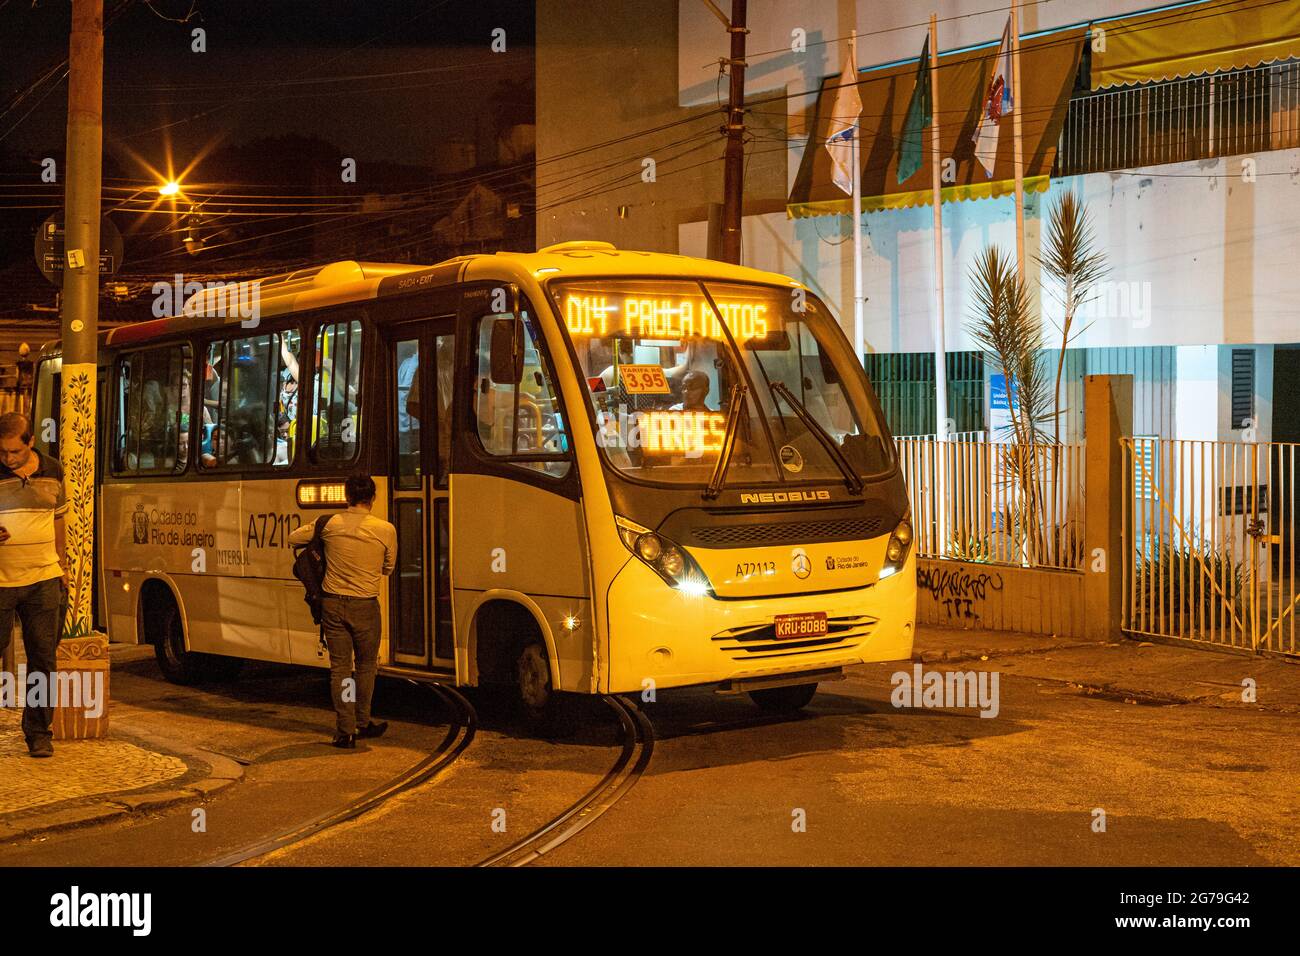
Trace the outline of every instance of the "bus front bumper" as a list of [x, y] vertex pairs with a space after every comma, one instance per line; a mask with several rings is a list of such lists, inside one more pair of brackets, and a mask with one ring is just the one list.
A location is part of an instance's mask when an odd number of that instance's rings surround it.
[[[916, 559], [913, 551], [901, 571], [865, 588], [744, 600], [727, 600], [685, 594], [672, 588], [641, 562], [632, 559], [623, 567], [609, 588], [607, 609], [608, 659], [601, 690], [610, 693], [642, 692], [651, 687], [663, 688], [775, 678], [806, 671], [824, 671], [860, 663], [911, 659], [916, 613]], [[818, 638], [776, 639], [774, 624], [775, 615], [798, 614], [821, 611], [828, 617], [829, 633]]]

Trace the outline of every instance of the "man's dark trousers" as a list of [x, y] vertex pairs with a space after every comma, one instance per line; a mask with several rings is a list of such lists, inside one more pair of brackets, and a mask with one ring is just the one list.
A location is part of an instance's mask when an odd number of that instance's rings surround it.
[[60, 630], [59, 613], [63, 606], [63, 584], [61, 578], [52, 578], [34, 584], [18, 587], [0, 587], [0, 656], [7, 649], [12, 635], [15, 612], [21, 622], [23, 643], [26, 656], [27, 679], [29, 687], [37, 674], [44, 674], [45, 694], [44, 707], [25, 706], [22, 719], [22, 729], [29, 746], [39, 741], [49, 741], [52, 736], [54, 674], [56, 669], [56, 653]]
[[[330, 657], [331, 693], [337, 717], [337, 732], [352, 735], [370, 723], [370, 709], [377, 669], [377, 660], [381, 630], [381, 617], [378, 599], [340, 596], [327, 593], [322, 600], [322, 625]], [[344, 682], [351, 677], [356, 680], [350, 700], [344, 700]]]

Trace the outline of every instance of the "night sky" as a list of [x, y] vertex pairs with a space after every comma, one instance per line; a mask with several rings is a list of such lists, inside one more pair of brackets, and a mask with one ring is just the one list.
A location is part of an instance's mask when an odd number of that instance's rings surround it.
[[[142, 186], [170, 168], [179, 173], [199, 157], [208, 156], [195, 172], [228, 191], [238, 184], [286, 194], [303, 179], [283, 155], [258, 162], [231, 162], [222, 170], [221, 158], [271, 137], [294, 136], [323, 141], [358, 162], [358, 186], [365, 191], [367, 164], [431, 165], [434, 144], [447, 139], [482, 139], [485, 112], [495, 111], [509, 82], [521, 116], [531, 109], [533, 22], [532, 3], [504, 0], [183, 0], [106, 0], [104, 119], [105, 185]], [[66, 56], [70, 15], [68, 0], [0, 0], [0, 266], [30, 252], [32, 228], [51, 211], [15, 208], [62, 200], [39, 182], [41, 158], [64, 156], [67, 84], [57, 76], [27, 92], [32, 83]], [[493, 29], [506, 30], [506, 54], [490, 52]], [[193, 28], [206, 30], [206, 53], [191, 52]]]

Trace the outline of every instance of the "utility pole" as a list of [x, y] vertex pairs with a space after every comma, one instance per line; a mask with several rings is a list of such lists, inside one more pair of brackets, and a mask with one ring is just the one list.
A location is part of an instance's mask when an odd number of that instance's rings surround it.
[[1010, 13], [1011, 23], [1011, 33], [1013, 125], [1013, 142], [1017, 267], [1020, 282], [1025, 282], [1026, 264], [1023, 173], [1022, 120], [1023, 106], [1021, 99], [1020, 31], [1019, 16], [1020, 0], [1012, 0]]
[[101, 204], [103, 49], [103, 0], [72, 0], [65, 177], [61, 400], [58, 436], [69, 508], [66, 521], [68, 571], [70, 584], [64, 636], [84, 636], [92, 628], [91, 585], [93, 578], [93, 548], [97, 370], [97, 329]]
[[732, 12], [729, 22], [710, 0], [705, 1], [725, 25], [730, 35], [729, 82], [729, 99], [725, 131], [727, 138], [724, 166], [724, 200], [721, 249], [723, 261], [739, 265], [741, 259], [743, 202], [744, 148], [744, 97], [746, 29], [746, 0], [732, 0]]

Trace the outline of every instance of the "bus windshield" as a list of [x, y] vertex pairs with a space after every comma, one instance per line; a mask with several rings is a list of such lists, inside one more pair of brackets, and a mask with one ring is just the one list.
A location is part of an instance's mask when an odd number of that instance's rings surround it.
[[769, 482], [819, 482], [844, 480], [844, 462], [852, 474], [865, 479], [892, 470], [893, 456], [866, 382], [826, 306], [805, 290], [731, 282], [657, 279], [611, 280], [590, 279], [551, 283], [558, 313], [572, 343], [592, 408], [596, 441], [611, 465], [631, 478], [660, 482], [706, 486], [722, 451], [734, 385], [746, 386], [726, 481], [730, 485]]

